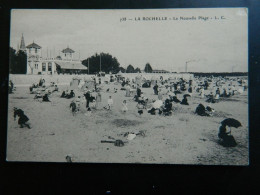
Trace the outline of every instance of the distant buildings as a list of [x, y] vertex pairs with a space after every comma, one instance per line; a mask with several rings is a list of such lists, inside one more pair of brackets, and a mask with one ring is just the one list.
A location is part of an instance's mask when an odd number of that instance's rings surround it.
[[171, 73], [169, 71], [163, 70], [152, 70], [152, 73]]
[[22, 34], [21, 43], [19, 49], [27, 53], [27, 74], [45, 75], [46, 74], [77, 74], [86, 73], [88, 68], [83, 65], [82, 64], [80, 60], [74, 59], [74, 55], [75, 51], [74, 51], [68, 47], [67, 48], [62, 50], [62, 55], [54, 58], [43, 58], [42, 55], [42, 47], [35, 43], [34, 42], [25, 47], [25, 44], [23, 35]]

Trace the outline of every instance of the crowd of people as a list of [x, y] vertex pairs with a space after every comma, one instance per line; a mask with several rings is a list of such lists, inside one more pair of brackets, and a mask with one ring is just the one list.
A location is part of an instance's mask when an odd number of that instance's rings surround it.
[[[189, 106], [190, 99], [195, 95], [200, 98], [201, 101], [194, 111], [194, 114], [204, 117], [212, 117], [215, 110], [210, 104], [214, 104], [241, 93], [247, 90], [247, 86], [242, 79], [238, 78], [210, 77], [196, 77], [187, 79], [179, 78], [169, 78], [163, 79], [162, 75], [159, 79], [153, 80], [149, 80], [143, 79], [141, 84], [134, 79], [126, 78], [119, 76], [110, 76], [109, 81], [105, 80], [102, 84], [101, 77], [96, 76], [92, 78], [94, 85], [90, 86], [84, 86], [84, 88], [68, 89], [61, 92], [60, 98], [71, 99], [69, 106], [74, 117], [79, 111], [86, 110], [86, 115], [90, 115], [92, 109], [98, 110], [103, 109], [112, 111], [114, 103], [118, 104], [118, 102], [114, 102], [112, 93], [116, 96], [125, 96], [125, 98], [121, 104], [121, 111], [125, 113], [129, 112], [128, 102], [132, 101], [136, 101], [136, 107], [131, 109], [135, 109], [139, 116], [145, 113], [153, 115], [171, 116], [174, 112], [174, 108], [176, 104], [183, 106]], [[58, 85], [53, 82], [48, 86], [46, 86], [45, 80], [41, 78], [39, 83], [34, 83], [29, 89], [30, 93], [35, 94], [35, 99], [41, 99], [42, 102], [51, 102], [49, 96], [54, 93], [59, 91]], [[16, 115], [22, 118], [19, 124], [23, 126], [27, 126], [28, 117], [20, 111], [18, 112], [16, 107], [15, 111]], [[117, 88], [104, 88], [112, 83], [120, 86], [121, 93], [119, 93]], [[221, 140], [226, 131], [225, 127], [221, 126], [219, 136]], [[108, 99], [104, 101], [102, 98], [102, 93], [109, 93]], [[142, 92], [142, 88], [150, 88], [150, 94]], [[84, 109], [81, 102], [85, 102]], [[202, 104], [209, 104], [207, 107]]]

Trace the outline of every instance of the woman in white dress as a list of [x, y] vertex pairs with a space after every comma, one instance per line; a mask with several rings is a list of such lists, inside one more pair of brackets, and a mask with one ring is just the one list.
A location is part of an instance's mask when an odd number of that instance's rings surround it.
[[124, 100], [122, 104], [122, 112], [127, 112], [128, 110], [126, 100]]

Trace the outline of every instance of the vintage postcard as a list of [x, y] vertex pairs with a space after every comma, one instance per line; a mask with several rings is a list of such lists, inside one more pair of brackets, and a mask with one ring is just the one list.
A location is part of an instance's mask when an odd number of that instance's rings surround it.
[[198, 9], [82, 10], [12, 9], [11, 14], [8, 115], [7, 146], [7, 161], [55, 162], [170, 164], [219, 165], [249, 165], [248, 90], [248, 8], [205, 8]]

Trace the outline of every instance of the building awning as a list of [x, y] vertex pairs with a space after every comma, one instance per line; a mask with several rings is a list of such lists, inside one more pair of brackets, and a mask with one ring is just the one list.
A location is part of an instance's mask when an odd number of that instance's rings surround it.
[[85, 66], [80, 63], [82, 62], [75, 62], [71, 61], [73, 62], [55, 62], [56, 65], [60, 66], [61, 69], [66, 69], [81, 70], [87, 70], [87, 66], [86, 68]]

